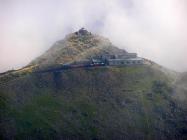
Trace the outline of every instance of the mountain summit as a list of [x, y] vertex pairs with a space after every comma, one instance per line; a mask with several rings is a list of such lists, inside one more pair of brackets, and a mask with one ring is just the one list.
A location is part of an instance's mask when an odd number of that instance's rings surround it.
[[30, 63], [32, 65], [41, 65], [39, 66], [45, 65], [64, 64], [91, 58], [91, 57], [95, 57], [100, 56], [105, 54], [109, 55], [124, 54], [128, 53], [124, 50], [120, 49], [115, 46], [107, 39], [101, 36], [93, 34], [89, 32], [86, 29], [82, 28], [78, 31], [70, 34], [65, 37], [65, 39], [58, 41], [47, 51], [41, 56], [39, 57], [35, 60]]

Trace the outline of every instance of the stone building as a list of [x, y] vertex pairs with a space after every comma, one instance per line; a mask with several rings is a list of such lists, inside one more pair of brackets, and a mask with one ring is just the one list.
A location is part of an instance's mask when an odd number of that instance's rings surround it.
[[124, 54], [107, 55], [103, 55], [102, 58], [104, 61], [105, 59], [105, 63], [109, 65], [139, 65], [144, 64], [144, 62], [143, 58], [137, 57], [137, 54], [135, 53], [126, 53]]
[[121, 59], [117, 58], [118, 59], [108, 59], [107, 62], [108, 60], [108, 65], [140, 65], [144, 64], [144, 62], [143, 58], [136, 57], [136, 58]]
[[92, 34], [85, 29], [86, 28], [82, 28], [77, 32], [75, 32], [76, 35], [85, 36], [83, 35], [88, 35]]
[[137, 54], [135, 53], [125, 53], [127, 54], [116, 55], [116, 58], [121, 59], [126, 59], [133, 58], [137, 58]]

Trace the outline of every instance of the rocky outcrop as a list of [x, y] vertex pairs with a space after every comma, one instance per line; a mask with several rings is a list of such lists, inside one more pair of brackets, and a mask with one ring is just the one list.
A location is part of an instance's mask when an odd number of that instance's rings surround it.
[[80, 29], [80, 30], [74, 33], [72, 33], [68, 35], [62, 40], [58, 41], [48, 50], [42, 55], [30, 63], [30, 65], [37, 65], [41, 67], [47, 65], [53, 65], [60, 64], [73, 63], [71, 62], [87, 59], [98, 56], [104, 55], [118, 55], [118, 54], [122, 55], [128, 53], [124, 50], [120, 49], [115, 46], [107, 39], [101, 36], [92, 34], [88, 32], [88, 31], [84, 29]]

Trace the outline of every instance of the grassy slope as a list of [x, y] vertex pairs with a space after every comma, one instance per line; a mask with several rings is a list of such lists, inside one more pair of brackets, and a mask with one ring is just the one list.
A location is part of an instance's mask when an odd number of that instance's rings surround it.
[[96, 68], [69, 70], [59, 73], [47, 73], [39, 74], [25, 73], [20, 76], [8, 77], [8, 81], [4, 76], [3, 80], [7, 82], [5, 87], [2, 83], [0, 87], [1, 96], [0, 100], [1, 112], [1, 137], [9, 139], [13, 138], [20, 139], [106, 139], [177, 139], [185, 139], [186, 132], [185, 112], [180, 108], [175, 100], [171, 98], [172, 93], [172, 89], [170, 86], [170, 80], [161, 71], [153, 69], [147, 66], [136, 66], [134, 67], [114, 67]]
[[179, 100], [181, 101], [182, 105], [182, 106], [186, 107], [187, 110], [187, 101], [186, 103], [187, 99], [187, 73], [181, 73], [178, 77], [175, 82], [175, 95], [174, 97]]

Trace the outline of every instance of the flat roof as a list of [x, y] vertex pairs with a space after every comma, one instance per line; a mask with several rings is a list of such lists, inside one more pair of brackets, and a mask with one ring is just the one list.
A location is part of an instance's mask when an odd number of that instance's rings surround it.
[[122, 59], [109, 59], [109, 61], [124, 61], [125, 60], [126, 61], [131, 60], [135, 60], [140, 61], [138, 60], [143, 60], [143, 58], [137, 57], [138, 58], [134, 58]]

